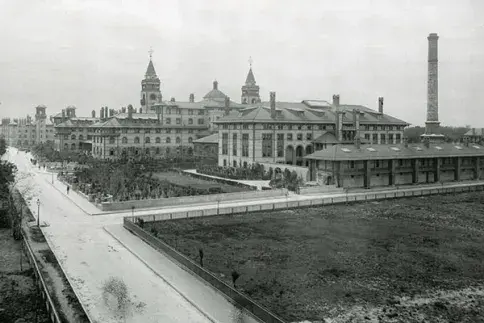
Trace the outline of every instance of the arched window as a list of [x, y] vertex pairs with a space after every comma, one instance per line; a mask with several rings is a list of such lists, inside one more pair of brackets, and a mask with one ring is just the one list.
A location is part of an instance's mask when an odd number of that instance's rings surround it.
[[188, 119], [188, 124], [191, 125], [193, 124], [193, 119], [191, 118]]
[[150, 143], [150, 137], [146, 137], [145, 139], [145, 143]]
[[128, 142], [128, 141], [127, 137], [123, 137], [122, 139], [122, 143], [125, 144], [129, 143]]
[[140, 142], [140, 138], [139, 137], [135, 137], [134, 139], [134, 143], [137, 144], [141, 143]]
[[75, 143], [72, 143], [71, 146], [71, 150], [76, 150], [76, 146]]
[[176, 144], [180, 144], [181, 142], [181, 141], [180, 137], [177, 137], [176, 140]]
[[109, 139], [109, 143], [112, 144], [116, 143], [115, 142], [115, 138], [114, 137], [110, 137]]
[[150, 149], [148, 148], [145, 149], [145, 154], [148, 155], [150, 155]]
[[156, 154], [160, 154], [160, 147], [156, 147]]
[[190, 143], [191, 145], [192, 141], [192, 137], [189, 137], [188, 139], [188, 143]]
[[75, 140], [76, 139], [76, 135], [74, 134], [71, 135], [71, 140]]
[[166, 148], [166, 154], [169, 155], [170, 153], [170, 148], [168, 148], [170, 147]]
[[156, 137], [155, 142], [157, 143], [161, 143], [161, 141], [160, 137]]
[[166, 139], [166, 143], [171, 143], [171, 141], [170, 137], [167, 137]]
[[68, 150], [68, 145], [66, 142], [64, 145], [64, 149], [67, 150]]
[[84, 140], [82, 133], [80, 136], [79, 134], [79, 140]]
[[256, 99], [254, 97], [252, 100], [252, 104], [255, 104], [256, 103]]

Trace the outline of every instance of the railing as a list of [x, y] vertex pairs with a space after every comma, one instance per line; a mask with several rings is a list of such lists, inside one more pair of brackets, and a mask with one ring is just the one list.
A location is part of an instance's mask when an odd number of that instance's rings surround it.
[[129, 216], [125, 218], [129, 218], [133, 223], [137, 219], [141, 219], [145, 222], [152, 222], [177, 219], [209, 216], [235, 214], [245, 214], [251, 212], [269, 211], [274, 210], [319, 206], [355, 202], [361, 202], [375, 200], [403, 198], [407, 197], [440, 194], [445, 194], [465, 192], [480, 191], [484, 191], [484, 183], [469, 183], [458, 186], [446, 187], [447, 186], [435, 187], [407, 188], [401, 188], [388, 192], [383, 191], [332, 194], [334, 195], [319, 198], [315, 197], [301, 200], [291, 201], [288, 197], [285, 201], [281, 198], [279, 202], [263, 202], [259, 204], [243, 205], [230, 207], [222, 206], [186, 211], [171, 212], [159, 214], [142, 215], [133, 217]]
[[27, 252], [27, 257], [29, 264], [33, 267], [35, 275], [37, 280], [38, 286], [45, 304], [49, 317], [52, 323], [60, 323], [62, 322], [57, 311], [54, 303], [49, 293], [49, 291], [40, 270], [32, 250], [27, 240], [26, 236], [22, 231], [22, 245], [26, 248]]
[[284, 323], [286, 322], [279, 318], [277, 316], [255, 302], [212, 274], [208, 271], [174, 249], [159, 239], [153, 236], [135, 224], [127, 216], [123, 220], [124, 227], [143, 240], [157, 250], [165, 253], [190, 270], [199, 277], [204, 280], [226, 296], [239, 307], [246, 309], [249, 312], [256, 318], [267, 323]]

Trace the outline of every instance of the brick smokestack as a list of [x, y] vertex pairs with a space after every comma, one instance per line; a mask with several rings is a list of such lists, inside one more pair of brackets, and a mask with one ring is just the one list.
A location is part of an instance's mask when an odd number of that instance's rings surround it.
[[276, 92], [270, 92], [270, 104], [271, 118], [274, 119], [276, 118]]
[[96, 116], [95, 110], [92, 110], [92, 118], [95, 118]]
[[104, 107], [101, 107], [100, 112], [100, 119], [104, 119]]
[[360, 110], [356, 109], [354, 109], [353, 112], [353, 121], [355, 129], [355, 138], [361, 139], [360, 138]]
[[338, 95], [333, 95], [333, 106], [337, 108], [339, 107], [340, 103], [340, 96]]
[[383, 114], [384, 112], [384, 99], [383, 97], [379, 97], [378, 100], [378, 110], [379, 114]]
[[192, 92], [189, 96], [189, 102], [192, 103], [194, 102], [194, 95]]
[[128, 105], [128, 119], [132, 119], [133, 115], [133, 109], [132, 105]]
[[439, 36], [435, 33], [431, 33], [428, 37], [428, 75], [427, 108], [427, 117], [425, 133], [428, 134], [437, 134], [440, 124], [438, 120], [438, 42]]

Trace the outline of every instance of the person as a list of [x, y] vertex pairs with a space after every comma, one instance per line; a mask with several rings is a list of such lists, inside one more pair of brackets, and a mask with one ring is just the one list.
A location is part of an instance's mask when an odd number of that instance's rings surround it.
[[69, 194], [70, 187], [71, 186], [67, 185], [67, 194]]

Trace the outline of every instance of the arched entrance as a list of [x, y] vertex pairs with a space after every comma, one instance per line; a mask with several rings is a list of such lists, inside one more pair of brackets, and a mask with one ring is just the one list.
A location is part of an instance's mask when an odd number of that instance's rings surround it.
[[296, 160], [295, 151], [293, 146], [291, 145], [290, 145], [286, 147], [285, 154], [285, 158], [286, 164], [290, 164], [291, 165], [295, 164]]
[[302, 159], [304, 156], [304, 147], [300, 145], [296, 147], [296, 163], [294, 163], [298, 166], [302, 166], [303, 164], [303, 159]]

